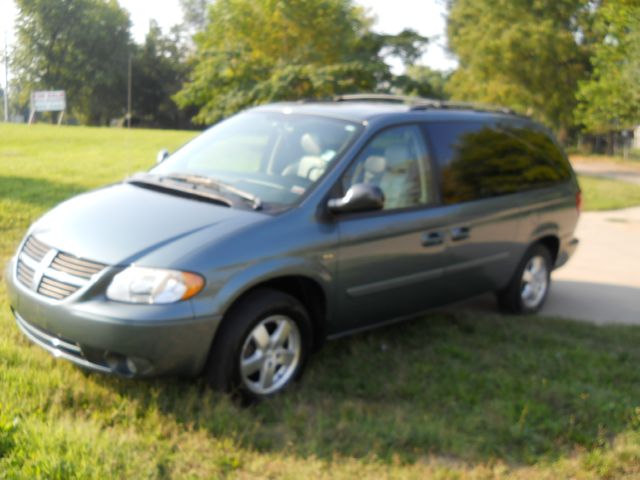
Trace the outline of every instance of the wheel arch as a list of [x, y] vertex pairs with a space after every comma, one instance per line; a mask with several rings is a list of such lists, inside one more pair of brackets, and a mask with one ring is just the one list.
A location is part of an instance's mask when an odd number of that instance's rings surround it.
[[560, 246], [560, 240], [558, 236], [553, 234], [549, 234], [539, 238], [534, 242], [533, 242], [531, 246], [538, 244], [540, 244], [547, 248], [551, 256], [552, 260], [552, 269], [555, 264], [557, 260], [559, 252]]
[[286, 275], [278, 276], [264, 280], [251, 286], [241, 293], [231, 304], [229, 308], [241, 301], [253, 292], [262, 288], [267, 288], [283, 292], [295, 298], [306, 308], [312, 323], [312, 343], [314, 350], [321, 346], [326, 336], [326, 328], [328, 311], [327, 300], [327, 296], [325, 290], [318, 281], [308, 276], [302, 275], [293, 275]]

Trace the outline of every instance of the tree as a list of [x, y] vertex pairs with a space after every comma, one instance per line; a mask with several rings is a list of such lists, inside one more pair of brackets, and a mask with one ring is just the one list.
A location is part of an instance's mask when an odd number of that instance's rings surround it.
[[209, 6], [212, 2], [212, 0], [180, 0], [180, 5], [183, 11], [184, 23], [187, 28], [192, 33], [202, 31], [206, 28], [207, 16], [207, 11]]
[[68, 110], [86, 123], [105, 124], [113, 117], [122, 115], [126, 104], [127, 83], [126, 79], [128, 58], [131, 50], [129, 14], [119, 6], [116, 0], [16, 0], [19, 13], [16, 27], [18, 40], [13, 62], [14, 70], [26, 94], [35, 89], [64, 89], [67, 93]]
[[449, 46], [459, 59], [459, 69], [453, 74], [448, 88], [454, 98], [500, 104], [532, 114], [557, 130], [563, 130], [572, 125], [578, 82], [588, 76], [590, 48], [595, 39], [592, 28], [593, 14], [598, 2], [591, 0], [463, 0], [448, 0], [449, 14], [447, 32]]
[[640, 2], [636, 0], [613, 0], [604, 4], [597, 14], [596, 28], [603, 38], [602, 42], [595, 46], [594, 53], [592, 58], [593, 74], [590, 79], [581, 82], [578, 94], [580, 103], [576, 113], [577, 118], [591, 133], [601, 133], [633, 127], [640, 124]]
[[373, 90], [385, 82], [390, 85], [391, 75], [380, 54], [385, 44], [381, 37], [370, 32], [370, 20], [349, 0], [219, 0], [211, 5], [206, 29], [194, 37], [197, 48], [194, 61], [195, 65], [189, 80], [175, 98], [181, 107], [194, 106], [200, 109], [195, 119], [198, 123], [210, 123], [250, 105], [279, 100], [326, 97], [340, 93]]
[[383, 57], [397, 57], [403, 64], [407, 68], [415, 64], [426, 52], [428, 42], [428, 38], [424, 37], [414, 30], [410, 29], [406, 29], [395, 35], [379, 35], [381, 44]]
[[170, 35], [163, 35], [162, 31], [156, 22], [152, 20], [144, 44], [136, 47], [133, 62], [132, 88], [133, 92], [133, 114], [140, 119], [141, 123], [147, 126], [154, 126], [178, 128], [188, 126], [188, 120], [183, 111], [179, 108], [171, 97], [179, 90], [186, 79], [188, 68], [183, 61], [184, 54], [181, 50], [182, 41], [179, 37], [181, 33], [175, 28]]
[[394, 82], [396, 86], [402, 90], [404, 94], [443, 100], [448, 98], [446, 87], [450, 74], [440, 71], [434, 70], [426, 66], [420, 65], [411, 65], [407, 67], [406, 73], [397, 77]]

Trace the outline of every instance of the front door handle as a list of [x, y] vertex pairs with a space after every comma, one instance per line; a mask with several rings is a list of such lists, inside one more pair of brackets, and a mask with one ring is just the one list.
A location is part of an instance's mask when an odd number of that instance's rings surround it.
[[444, 235], [439, 232], [429, 232], [431, 233], [426, 233], [422, 235], [422, 245], [426, 247], [434, 246], [439, 245], [444, 243]]
[[454, 241], [459, 241], [464, 240], [469, 238], [470, 234], [470, 228], [468, 227], [456, 227], [451, 230], [451, 239]]

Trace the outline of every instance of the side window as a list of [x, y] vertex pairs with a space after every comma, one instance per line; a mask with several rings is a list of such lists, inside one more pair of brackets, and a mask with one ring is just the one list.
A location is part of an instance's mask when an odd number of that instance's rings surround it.
[[487, 185], [483, 185], [482, 175], [487, 176], [485, 169], [486, 163], [485, 159], [496, 156], [490, 150], [494, 132], [490, 125], [482, 122], [444, 122], [442, 123], [428, 123], [429, 133], [439, 167], [442, 198], [443, 204], [452, 204], [459, 203], [489, 196]]
[[522, 124], [511, 123], [502, 125], [476, 122], [430, 124], [428, 128], [434, 145], [439, 166], [443, 200], [446, 205], [513, 193], [525, 190], [544, 187], [568, 178], [570, 170], [561, 153], [545, 133]]
[[499, 130], [520, 142], [520, 148], [527, 153], [528, 159], [522, 166], [523, 170], [522, 174], [524, 183], [529, 188], [539, 188], [570, 179], [571, 175], [571, 167], [560, 149], [549, 136], [540, 128], [536, 128], [532, 125], [523, 124], [518, 126], [508, 125], [499, 125]]
[[342, 178], [342, 187], [345, 192], [353, 185], [360, 183], [367, 183], [379, 186], [385, 195], [385, 210], [412, 207], [432, 203], [434, 196], [429, 159], [421, 130], [415, 125], [390, 128], [381, 132], [374, 137], [360, 154]]

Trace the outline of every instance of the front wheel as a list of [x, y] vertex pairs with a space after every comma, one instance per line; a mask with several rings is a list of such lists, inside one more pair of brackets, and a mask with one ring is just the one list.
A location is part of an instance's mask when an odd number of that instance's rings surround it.
[[551, 255], [548, 249], [542, 245], [537, 244], [529, 248], [508, 286], [497, 294], [499, 306], [503, 312], [521, 314], [534, 313], [540, 310], [546, 299], [549, 291], [551, 280], [550, 276], [552, 265]]
[[286, 388], [301, 375], [310, 349], [311, 322], [305, 308], [297, 299], [285, 293], [265, 288], [250, 293], [230, 309], [216, 335], [205, 373], [206, 383], [218, 390], [237, 392], [247, 400], [258, 400], [278, 393]]

